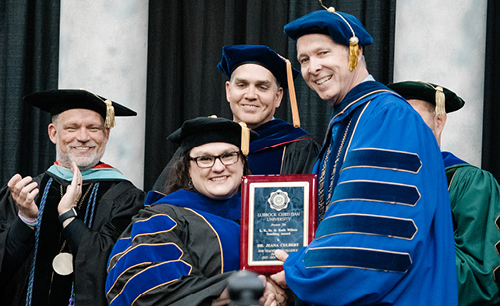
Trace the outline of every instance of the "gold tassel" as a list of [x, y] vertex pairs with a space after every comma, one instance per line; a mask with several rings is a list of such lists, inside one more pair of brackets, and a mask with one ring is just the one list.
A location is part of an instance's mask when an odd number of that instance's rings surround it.
[[293, 75], [291, 61], [278, 54], [286, 63], [287, 75], [287, 82], [289, 90], [290, 103], [291, 107], [293, 123], [294, 127], [300, 127], [300, 118], [298, 110], [296, 95], [295, 91]]
[[249, 152], [250, 133], [250, 129], [247, 126], [245, 122], [239, 122], [239, 123], [241, 127], [241, 150], [243, 155], [247, 156]]
[[112, 105], [112, 101], [110, 100], [105, 100], [106, 108], [106, 116], [105, 125], [107, 128], [111, 128], [115, 126], [115, 115], [114, 108]]
[[354, 36], [350, 38], [349, 43], [349, 70], [352, 71], [356, 69], [358, 63], [358, 59], [359, 45], [358, 46], [359, 39], [355, 36]]
[[446, 113], [445, 106], [445, 95], [441, 86], [438, 86], [435, 88], [436, 92], [435, 96], [436, 106], [436, 116], [443, 115]]
[[356, 69], [358, 62], [359, 43], [359, 39], [357, 38], [353, 29], [349, 23], [343, 16], [336, 12], [334, 7], [327, 7], [323, 5], [322, 0], [319, 0], [321, 6], [329, 12], [336, 14], [339, 17], [345, 22], [351, 31], [353, 35], [349, 40], [349, 69], [350, 71], [354, 71]]

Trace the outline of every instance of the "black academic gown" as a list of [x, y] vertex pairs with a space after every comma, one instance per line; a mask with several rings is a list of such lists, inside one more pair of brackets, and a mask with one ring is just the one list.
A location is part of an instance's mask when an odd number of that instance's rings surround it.
[[[115, 179], [99, 180], [93, 220], [90, 230], [83, 221], [89, 196], [84, 200], [78, 212], [79, 216], [75, 219], [63, 230], [57, 219], [57, 206], [61, 198], [61, 184], [64, 191], [69, 183], [47, 172], [33, 179], [42, 186], [35, 202], [39, 205], [45, 187], [50, 177], [54, 179], [49, 190], [44, 210], [39, 240], [31, 305], [68, 305], [73, 279], [74, 285], [75, 301], [77, 305], [107, 305], [104, 290], [107, 260], [115, 242], [135, 214], [143, 207], [144, 193], [127, 180]], [[16, 216], [18, 211], [8, 188], [4, 187], [0, 191], [0, 283], [0, 294], [2, 298], [2, 305], [27, 305], [26, 299], [30, 273], [34, 255], [35, 233]], [[74, 272], [68, 276], [60, 276], [53, 272], [52, 260], [61, 250], [73, 252]], [[83, 195], [92, 182], [83, 180]]]
[[296, 128], [291, 124], [280, 119], [274, 119], [254, 129], [259, 134], [259, 138], [250, 143], [250, 151], [248, 156], [249, 166], [252, 174], [310, 174], [317, 159], [320, 148], [320, 144], [310, 135], [304, 130], [300, 128]]

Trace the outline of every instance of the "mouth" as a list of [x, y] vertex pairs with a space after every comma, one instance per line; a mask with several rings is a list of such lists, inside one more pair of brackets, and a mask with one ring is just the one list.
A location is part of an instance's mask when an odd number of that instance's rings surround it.
[[243, 106], [241, 107], [247, 110], [256, 110], [260, 107], [258, 105], [250, 104], [244, 104], [240, 105]]
[[216, 181], [214, 182], [222, 181], [228, 178], [228, 176], [220, 176], [216, 177], [210, 178], [211, 181]]
[[330, 76], [327, 76], [320, 79], [314, 82], [318, 85], [321, 85], [326, 82], [332, 78], [331, 74]]
[[72, 146], [71, 149], [76, 151], [79, 152], [86, 152], [91, 150], [95, 148], [92, 146]]

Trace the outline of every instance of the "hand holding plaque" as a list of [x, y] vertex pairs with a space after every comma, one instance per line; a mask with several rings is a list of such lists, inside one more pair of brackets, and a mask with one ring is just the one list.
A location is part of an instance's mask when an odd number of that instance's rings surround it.
[[316, 227], [317, 217], [316, 213], [317, 181], [317, 175], [263, 175], [243, 176], [242, 183], [241, 259], [240, 268], [263, 274], [272, 274], [282, 270], [282, 262], [275, 258], [274, 251], [280, 249], [288, 253], [294, 252], [307, 245], [312, 241]]

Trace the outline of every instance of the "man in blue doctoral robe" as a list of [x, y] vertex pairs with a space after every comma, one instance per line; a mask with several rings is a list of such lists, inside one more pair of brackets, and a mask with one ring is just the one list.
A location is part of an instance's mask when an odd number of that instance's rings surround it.
[[314, 171], [318, 176], [320, 221], [315, 238], [308, 246], [288, 256], [281, 251], [276, 252], [278, 258], [285, 259], [284, 272], [271, 277], [282, 284], [287, 284], [298, 299], [312, 305], [457, 305], [452, 226], [445, 176], [438, 146], [430, 130], [406, 101], [383, 85], [375, 81], [367, 70], [363, 55], [364, 47], [373, 40], [356, 17], [331, 9], [312, 12], [286, 25], [285, 33], [297, 42], [297, 54], [304, 80], [322, 99], [330, 102], [334, 107], [327, 134]]

